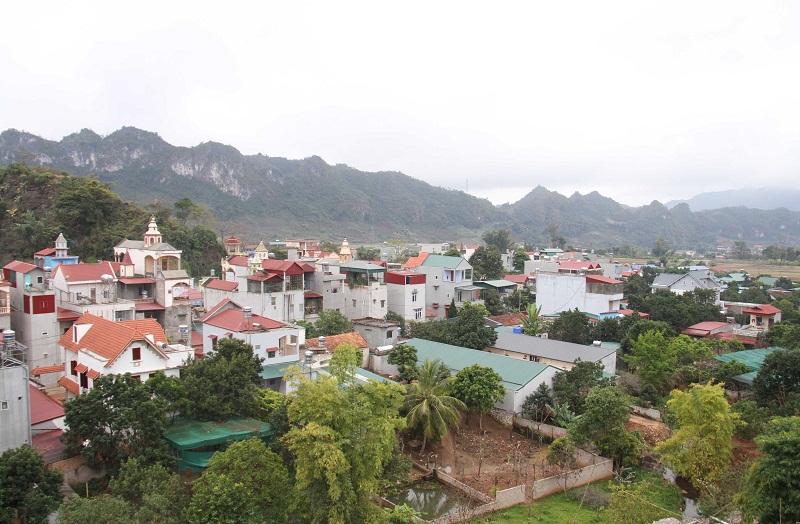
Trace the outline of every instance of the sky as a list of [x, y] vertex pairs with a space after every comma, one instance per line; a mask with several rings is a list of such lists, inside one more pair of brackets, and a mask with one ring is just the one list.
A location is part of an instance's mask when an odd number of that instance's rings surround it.
[[156, 132], [170, 144], [188, 147], [210, 140], [232, 145], [244, 153], [296, 158], [318, 155], [331, 164], [343, 163], [365, 171], [397, 171], [442, 187], [463, 190], [498, 204], [517, 201], [538, 185], [566, 195], [595, 191], [631, 206], [689, 198], [701, 192], [756, 186], [800, 187], [800, 4], [789, 2], [692, 1], [572, 2], [347, 2], [151, 2], [25, 2], [0, 0], [4, 21], [0, 36], [0, 129], [14, 128], [55, 140], [86, 127], [104, 136], [126, 125]]

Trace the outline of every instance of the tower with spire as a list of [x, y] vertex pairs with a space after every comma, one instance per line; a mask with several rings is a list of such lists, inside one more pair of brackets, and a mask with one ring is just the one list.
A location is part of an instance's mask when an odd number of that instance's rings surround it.
[[353, 256], [347, 239], [345, 237], [340, 248], [339, 255], [339, 262], [344, 263], [353, 260]]
[[147, 230], [144, 235], [144, 246], [147, 247], [154, 246], [152, 245], [162, 243], [162, 236], [158, 229], [156, 221], [154, 215], [151, 215]]

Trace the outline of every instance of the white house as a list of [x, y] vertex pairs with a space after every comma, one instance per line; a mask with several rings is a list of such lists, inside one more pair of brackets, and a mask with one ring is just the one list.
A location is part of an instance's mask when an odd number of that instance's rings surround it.
[[587, 275], [563, 273], [536, 273], [536, 306], [541, 308], [541, 315], [550, 315], [574, 309], [587, 313], [599, 315], [606, 312], [620, 309], [620, 303], [623, 298], [623, 282], [599, 275]]
[[64, 334], [58, 342], [66, 364], [65, 375], [57, 382], [66, 389], [70, 398], [93, 386], [94, 380], [104, 375], [128, 373], [143, 381], [154, 376], [158, 371], [162, 371], [168, 376], [178, 376], [180, 369], [194, 352], [191, 347], [178, 344], [168, 345], [166, 336], [160, 324], [153, 319], [131, 320], [115, 322], [88, 313], [81, 316]]
[[653, 292], [660, 290], [667, 290], [679, 295], [696, 289], [701, 290], [710, 290], [714, 291], [716, 298], [716, 302], [720, 302], [720, 297], [722, 286], [713, 276], [710, 270], [694, 270], [684, 274], [662, 273], [656, 276], [651, 286]]
[[426, 288], [426, 274], [405, 270], [403, 271], [386, 271], [385, 278], [387, 290], [388, 310], [402, 316], [405, 320], [420, 321], [425, 320]]
[[405, 268], [426, 275], [426, 307], [430, 308], [439, 319], [446, 318], [451, 303], [454, 299], [457, 307], [461, 307], [466, 302], [482, 304], [482, 288], [473, 285], [471, 264], [462, 257], [454, 257], [422, 252], [419, 256], [410, 258], [406, 263]]

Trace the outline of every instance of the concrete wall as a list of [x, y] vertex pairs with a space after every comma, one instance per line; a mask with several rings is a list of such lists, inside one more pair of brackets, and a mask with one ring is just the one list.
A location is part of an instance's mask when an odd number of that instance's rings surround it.
[[0, 362], [0, 453], [10, 449], [16, 448], [24, 444], [31, 444], [31, 429], [30, 406], [28, 379], [28, 367], [10, 361]]
[[610, 459], [604, 459], [593, 464], [571, 471], [535, 481], [532, 484], [530, 493], [532, 499], [537, 500], [556, 493], [562, 492], [566, 481], [566, 489], [570, 489], [603, 479], [611, 479], [613, 476], [613, 461]]
[[530, 420], [518, 417], [514, 417], [514, 424], [520, 427], [523, 427], [539, 433], [550, 440], [554, 440], [567, 435], [567, 429], [546, 424], [540, 423]]

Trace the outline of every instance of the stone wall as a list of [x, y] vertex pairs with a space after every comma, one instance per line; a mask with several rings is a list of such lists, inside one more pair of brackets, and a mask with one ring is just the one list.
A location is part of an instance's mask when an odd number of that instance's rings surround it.
[[567, 435], [567, 429], [533, 421], [519, 417], [514, 417], [513, 420], [514, 424], [520, 427], [528, 428], [542, 435], [552, 441], [556, 439]]

